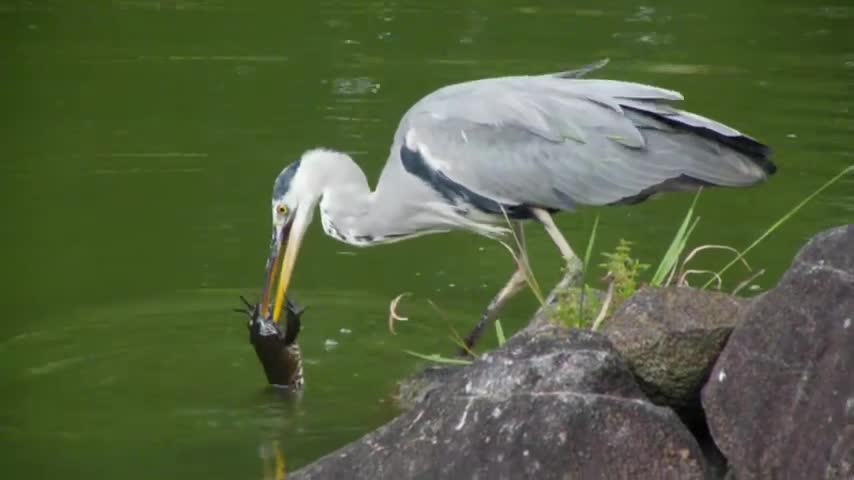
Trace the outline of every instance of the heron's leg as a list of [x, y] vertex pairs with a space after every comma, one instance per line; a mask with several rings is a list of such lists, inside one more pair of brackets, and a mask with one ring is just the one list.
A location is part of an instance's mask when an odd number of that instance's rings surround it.
[[508, 301], [522, 290], [526, 284], [525, 268], [528, 261], [525, 237], [521, 222], [513, 222], [513, 228], [516, 238], [512, 247], [519, 263], [515, 271], [505, 285], [491, 301], [477, 324], [464, 340], [465, 348], [458, 353], [465, 357], [476, 344], [486, 327], [492, 324]]
[[554, 222], [551, 216], [547, 211], [537, 208], [532, 208], [534, 215], [543, 225], [546, 231], [558, 248], [567, 265], [567, 269], [566, 276], [570, 278], [569, 285], [573, 286], [581, 281], [581, 277], [583, 272], [583, 266], [579, 257], [575, 254], [567, 241]]

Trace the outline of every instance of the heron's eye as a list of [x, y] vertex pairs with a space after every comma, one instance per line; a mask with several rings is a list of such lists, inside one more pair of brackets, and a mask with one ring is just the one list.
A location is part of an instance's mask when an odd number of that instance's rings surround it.
[[283, 216], [288, 214], [289, 210], [287, 206], [283, 205], [279, 205], [277, 208], [277, 210], [278, 214]]

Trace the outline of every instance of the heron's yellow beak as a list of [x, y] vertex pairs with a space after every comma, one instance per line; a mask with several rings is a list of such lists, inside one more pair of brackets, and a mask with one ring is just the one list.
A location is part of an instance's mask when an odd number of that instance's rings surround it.
[[[282, 310], [286, 302], [286, 296], [296, 260], [308, 222], [306, 216], [297, 211], [292, 219], [273, 232], [270, 255], [267, 262], [267, 275], [266, 284], [262, 298], [261, 307], [262, 315], [270, 315], [274, 322], [278, 322], [281, 317]], [[272, 299], [272, 311], [270, 311], [270, 303]]]

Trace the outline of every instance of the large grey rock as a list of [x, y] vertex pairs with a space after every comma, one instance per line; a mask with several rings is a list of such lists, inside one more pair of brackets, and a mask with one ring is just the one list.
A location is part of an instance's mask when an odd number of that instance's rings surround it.
[[363, 479], [395, 478], [455, 479], [582, 478], [586, 479], [651, 478], [703, 479], [705, 466], [695, 441], [670, 409], [655, 406], [646, 400], [615, 350], [603, 336], [594, 333], [543, 328], [520, 333], [499, 349], [449, 377], [446, 384], [433, 390], [414, 408], [383, 427], [290, 475], [294, 479], [348, 478]]
[[626, 360], [644, 392], [656, 403], [681, 407], [699, 406], [701, 389], [736, 322], [737, 317], [747, 301], [723, 293], [703, 291], [686, 287], [678, 287], [653, 289], [646, 286], [629, 299], [605, 321], [603, 331]]
[[461, 371], [462, 367], [450, 365], [430, 365], [402, 380], [398, 384], [398, 389], [395, 396], [396, 405], [405, 410], [411, 409], [426, 398], [430, 393], [446, 384], [451, 376]]
[[743, 319], [733, 332], [703, 391], [702, 401], [714, 439], [731, 464], [736, 478], [854, 479], [854, 226], [849, 225], [817, 235], [803, 248], [777, 287], [756, 300], [746, 311]]

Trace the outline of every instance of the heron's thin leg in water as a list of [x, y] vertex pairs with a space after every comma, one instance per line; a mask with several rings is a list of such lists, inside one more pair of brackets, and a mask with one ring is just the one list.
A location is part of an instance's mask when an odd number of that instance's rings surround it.
[[515, 271], [505, 285], [491, 301], [477, 324], [464, 340], [465, 348], [460, 350], [459, 355], [466, 356], [475, 345], [482, 335], [485, 328], [493, 323], [503, 308], [509, 300], [523, 289], [526, 284], [526, 271], [528, 259], [527, 250], [523, 227], [519, 221], [512, 224], [519, 245], [512, 245], [519, 262]]
[[567, 270], [565, 275], [570, 278], [568, 286], [576, 286], [580, 282], [583, 271], [583, 266], [579, 257], [575, 254], [567, 241], [554, 222], [551, 216], [547, 211], [537, 208], [532, 208], [534, 215], [543, 225], [546, 231], [558, 248], [566, 263]]

